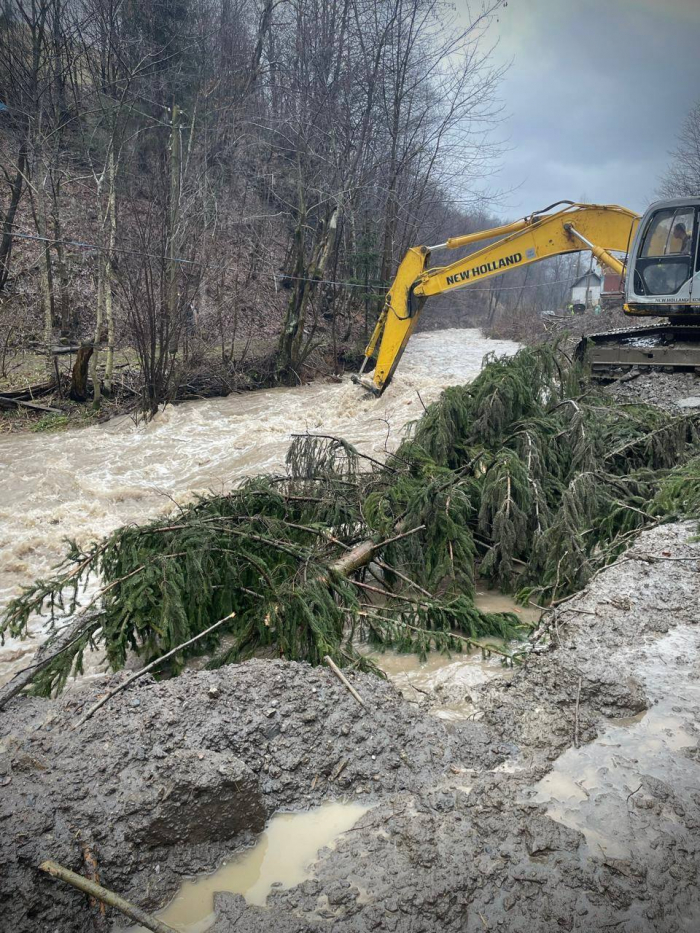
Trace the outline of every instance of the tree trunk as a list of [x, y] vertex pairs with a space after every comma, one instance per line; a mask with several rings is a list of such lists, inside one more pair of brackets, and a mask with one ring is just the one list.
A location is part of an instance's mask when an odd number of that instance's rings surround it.
[[67, 337], [71, 331], [70, 311], [68, 303], [69, 282], [65, 259], [65, 252], [62, 240], [62, 227], [60, 213], [60, 174], [57, 167], [55, 176], [52, 176], [52, 211], [54, 243], [56, 252], [58, 280], [58, 296], [61, 337]]
[[306, 215], [302, 197], [300, 218], [295, 233], [295, 247], [296, 254], [292, 291], [279, 344], [280, 372], [290, 372], [295, 373], [304, 356], [302, 348], [307, 308], [314, 282], [323, 278], [328, 261], [334, 247], [338, 227], [339, 209], [335, 207], [325, 226], [314, 251], [316, 259], [310, 262], [308, 268], [305, 262], [304, 229], [306, 225]]
[[93, 382], [93, 400], [95, 409], [99, 407], [101, 399], [101, 388], [100, 381], [97, 375], [97, 371], [99, 352], [98, 345], [101, 339], [103, 312], [104, 280], [104, 257], [98, 253], [97, 269], [96, 319], [95, 324], [93, 353], [91, 356], [89, 368], [91, 377]]
[[43, 243], [40, 278], [43, 304], [44, 330], [44, 341], [46, 349], [49, 354], [53, 340], [54, 310], [53, 281], [50, 243], [48, 241], [48, 234], [46, 220], [46, 175], [43, 180], [35, 186], [34, 191], [36, 196], [34, 206], [34, 216], [37, 232]]
[[3, 220], [3, 231], [0, 243], [0, 292], [4, 287], [8, 279], [13, 240], [13, 232], [14, 220], [20, 200], [27, 166], [27, 156], [26, 141], [23, 141], [20, 147], [17, 164], [17, 169], [11, 187], [10, 204]]
[[168, 227], [169, 246], [168, 251], [169, 258], [168, 269], [168, 288], [167, 297], [168, 307], [169, 349], [171, 354], [176, 354], [179, 334], [178, 307], [177, 238], [179, 215], [181, 154], [180, 143], [180, 129], [179, 125], [180, 113], [178, 105], [173, 102], [172, 113], [171, 145], [170, 162], [170, 193]]
[[114, 362], [114, 340], [113, 287], [113, 251], [116, 244], [116, 199], [114, 146], [111, 146], [108, 161], [108, 250], [104, 267], [104, 308], [105, 322], [107, 326], [107, 348], [104, 379], [104, 389], [107, 394], [111, 394]]
[[89, 362], [93, 352], [93, 345], [88, 345], [79, 347], [77, 354], [76, 361], [73, 368], [69, 396], [72, 400], [79, 402], [86, 402], [88, 395], [88, 378]]

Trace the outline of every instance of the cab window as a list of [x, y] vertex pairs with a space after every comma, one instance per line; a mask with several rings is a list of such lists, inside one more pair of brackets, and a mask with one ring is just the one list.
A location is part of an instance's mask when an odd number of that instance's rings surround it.
[[671, 255], [690, 255], [690, 251], [694, 232], [694, 209], [685, 207], [675, 210], [670, 209], [659, 211], [653, 216], [646, 234], [642, 250], [642, 256], [649, 257], [661, 257]]
[[670, 234], [674, 211], [672, 210], [666, 210], [658, 212], [653, 216], [646, 233], [641, 254], [646, 257], [654, 256], [658, 257], [666, 254], [666, 247]]
[[692, 251], [695, 240], [696, 212], [693, 206], [658, 210], [652, 217], [648, 225], [636, 265], [635, 276], [635, 290], [638, 294], [657, 295], [675, 295], [692, 275]]

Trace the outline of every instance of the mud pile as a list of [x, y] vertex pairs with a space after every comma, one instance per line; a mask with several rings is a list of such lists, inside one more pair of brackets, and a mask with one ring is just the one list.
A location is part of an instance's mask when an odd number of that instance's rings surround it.
[[[697, 929], [700, 922], [700, 780], [698, 715], [700, 711], [700, 545], [691, 541], [697, 526], [688, 523], [663, 527], [643, 534], [620, 561], [596, 578], [586, 591], [563, 605], [553, 620], [551, 645], [509, 681], [494, 680], [471, 691], [475, 715], [493, 743], [518, 750], [496, 768], [449, 770], [437, 785], [424, 784], [418, 793], [396, 795], [380, 803], [318, 864], [314, 878], [292, 891], [272, 893], [266, 910], [246, 905], [240, 896], [218, 895], [219, 920], [210, 933], [330, 930], [462, 931], [501, 930], [513, 933], [626, 930], [630, 933], [670, 933]], [[619, 732], [640, 730], [661, 711], [646, 745], [619, 738]], [[571, 755], [581, 757], [586, 764], [567, 771]], [[559, 796], [545, 793], [548, 780]]]
[[312, 879], [288, 890], [273, 890], [265, 908], [248, 905], [240, 895], [218, 894], [213, 933], [365, 932], [371, 930], [535, 933], [568, 930], [673, 933], [698, 929], [700, 854], [700, 625], [700, 544], [691, 541], [697, 526], [686, 522], [646, 531], [616, 564], [599, 575], [584, 592], [558, 607], [539, 651], [512, 677], [467, 689], [474, 711], [469, 721], [448, 726], [403, 699], [393, 686], [366, 675], [351, 675], [368, 708], [362, 709], [328, 671], [292, 663], [256, 661], [215, 672], [193, 672], [166, 683], [145, 682], [118, 696], [79, 731], [69, 729], [96, 692], [74, 693], [58, 702], [16, 699], [2, 719], [0, 831], [2, 921], [15, 933], [98, 930], [84, 897], [40, 875], [35, 866], [47, 856], [86, 874], [86, 859], [96, 858], [103, 883], [149, 909], [164, 903], [184, 875], [212, 868], [223, 855], [252, 840], [270, 814], [280, 808], [302, 808], [342, 795], [376, 804], [335, 847], [321, 853]]
[[[371, 675], [350, 675], [372, 712], [365, 712], [329, 670], [285, 662], [255, 661], [213, 672], [190, 672], [163, 684], [144, 679], [114, 699], [76, 732], [71, 728], [98, 693], [93, 689], [72, 693], [57, 702], [24, 698], [13, 701], [0, 720], [0, 770], [3, 786], [0, 804], [0, 900], [8, 930], [92, 930], [80, 895], [48, 887], [35, 866], [50, 857], [75, 870], [84, 872], [86, 859], [96, 857], [103, 883], [153, 907], [173, 893], [182, 875], [213, 867], [224, 852], [251, 841], [275, 809], [305, 807], [327, 798], [413, 790], [425, 780], [437, 781], [455, 758], [453, 742], [439, 722], [407, 705], [391, 685]], [[494, 757], [475, 741], [474, 764], [481, 767]]]

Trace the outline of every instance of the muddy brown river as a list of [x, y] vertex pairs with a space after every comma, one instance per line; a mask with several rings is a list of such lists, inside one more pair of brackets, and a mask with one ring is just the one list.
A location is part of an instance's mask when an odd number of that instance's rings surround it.
[[[168, 407], [149, 424], [137, 425], [127, 416], [87, 429], [51, 435], [25, 434], [0, 437], [0, 610], [21, 587], [49, 570], [61, 557], [66, 537], [83, 545], [126, 523], [145, 521], [191, 499], [197, 493], [228, 490], [247, 475], [281, 469], [292, 432], [327, 432], [342, 436], [379, 459], [398, 444], [405, 429], [446, 386], [468, 381], [479, 372], [485, 353], [514, 353], [519, 345], [509, 341], [487, 340], [475, 329], [454, 329], [414, 336], [389, 391], [377, 400], [346, 379], [340, 384], [315, 383], [299, 388], [281, 388]], [[35, 638], [22, 643], [9, 639], [0, 651], [0, 684], [23, 666], [41, 638], [41, 625], [34, 626]]]

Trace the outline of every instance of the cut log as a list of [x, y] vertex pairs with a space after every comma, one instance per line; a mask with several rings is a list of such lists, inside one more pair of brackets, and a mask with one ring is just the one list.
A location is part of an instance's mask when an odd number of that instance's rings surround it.
[[400, 539], [416, 533], [424, 529], [426, 525], [421, 525], [406, 531], [403, 530], [404, 526], [401, 521], [396, 527], [397, 534], [387, 539], [382, 540], [370, 539], [363, 541], [351, 549], [345, 554], [330, 565], [332, 571], [342, 576], [348, 577], [362, 567], [370, 563], [378, 552], [382, 550], [385, 546]]

